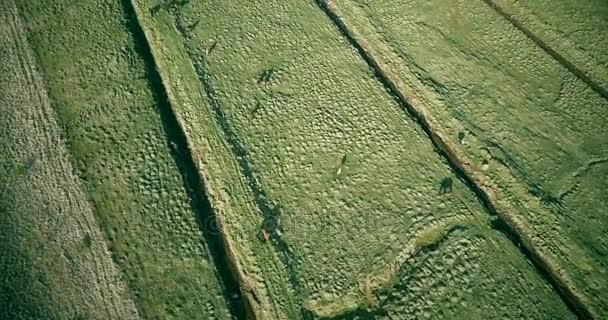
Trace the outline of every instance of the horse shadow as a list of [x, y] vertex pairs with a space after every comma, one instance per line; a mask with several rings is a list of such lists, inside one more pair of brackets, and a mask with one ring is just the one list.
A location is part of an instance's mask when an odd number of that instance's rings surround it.
[[449, 177], [445, 177], [440, 183], [439, 193], [440, 195], [442, 194], [451, 193], [453, 189], [453, 179]]

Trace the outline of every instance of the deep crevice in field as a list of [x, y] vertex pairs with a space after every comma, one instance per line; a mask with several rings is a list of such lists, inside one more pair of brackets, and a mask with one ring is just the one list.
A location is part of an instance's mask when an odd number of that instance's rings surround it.
[[246, 184], [253, 194], [254, 202], [261, 213], [263, 221], [260, 230], [259, 237], [260, 241], [265, 241], [263, 231], [268, 234], [269, 241], [277, 254], [282, 263], [287, 270], [289, 283], [299, 299], [298, 303], [301, 316], [305, 319], [313, 319], [312, 313], [303, 306], [303, 288], [298, 276], [298, 262], [288, 243], [281, 237], [279, 224], [282, 208], [278, 205], [271, 203], [254, 170], [250, 164], [248, 152], [235, 130], [224, 113], [218, 99], [207, 68], [208, 63], [204, 54], [198, 53], [188, 43], [189, 38], [187, 30], [183, 25], [178, 9], [173, 11], [175, 26], [182, 38], [188, 55], [194, 67], [197, 76], [202, 86], [202, 90], [210, 105], [216, 121], [225, 136], [226, 141], [238, 164]]
[[248, 319], [248, 309], [240, 294], [241, 290], [237, 276], [231, 272], [230, 261], [219, 232], [214, 227], [217, 221], [209, 200], [206, 194], [202, 180], [199, 175], [190, 150], [187, 143], [187, 139], [172, 109], [152, 55], [152, 52], [143, 30], [137, 19], [136, 13], [128, 0], [122, 0], [122, 4], [127, 15], [126, 25], [134, 38], [136, 52], [140, 55], [144, 63], [146, 76], [148, 80], [153, 97], [158, 110], [171, 154], [178, 168], [200, 231], [203, 236], [210, 255], [210, 261], [215, 265], [214, 269], [222, 285], [224, 297], [229, 306], [232, 317], [239, 319]]
[[539, 47], [545, 51], [550, 56], [593, 90], [605, 99], [608, 100], [608, 91], [595, 81], [589, 77], [586, 73], [571, 62], [545, 42], [539, 37], [526, 27], [512, 15], [508, 13], [501, 7], [492, 0], [481, 0], [487, 5], [492, 8], [495, 12], [523, 33]]
[[317, 5], [334, 25], [339, 32], [358, 53], [366, 63], [387, 92], [401, 108], [408, 115], [421, 127], [430, 140], [439, 156], [446, 161], [454, 173], [476, 197], [487, 213], [496, 219], [493, 228], [505, 234], [533, 266], [541, 276], [554, 290], [574, 315], [581, 319], [593, 319], [591, 313], [575, 292], [576, 290], [567, 285], [563, 278], [552, 272], [551, 264], [545, 260], [536, 248], [528, 246], [524, 243], [518, 229], [512, 219], [505, 214], [501, 214], [497, 211], [488, 194], [476, 183], [475, 179], [468, 174], [465, 168], [448, 143], [438, 136], [425, 116], [409, 103], [407, 99], [399, 89], [395, 82], [382, 67], [380, 63], [367, 48], [367, 44], [358, 39], [343, 20], [333, 9], [333, 0], [315, 0]]

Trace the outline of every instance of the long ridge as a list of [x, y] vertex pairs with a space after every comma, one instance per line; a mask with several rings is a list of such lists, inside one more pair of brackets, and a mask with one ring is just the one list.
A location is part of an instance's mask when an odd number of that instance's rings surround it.
[[[177, 150], [174, 150], [173, 155], [177, 160], [183, 162], [183, 168], [180, 168], [180, 173], [188, 190], [188, 194], [194, 209], [199, 228], [204, 237], [210, 252], [212, 262], [215, 266], [232, 317], [236, 319], [256, 319], [256, 314], [245, 290], [236, 257], [232, 250], [221, 219], [215, 213], [206, 188], [205, 178], [200, 174], [201, 170], [194, 156], [195, 154], [180, 117], [177, 113], [170, 99], [148, 38], [139, 16], [140, 12], [134, 0], [121, 0], [131, 21], [131, 31], [140, 48], [138, 48], [145, 61], [148, 75], [152, 87], [161, 103], [159, 110], [169, 140], [174, 143]], [[232, 297], [235, 293], [239, 296], [238, 300]], [[213, 223], [213, 229], [208, 225]]]
[[590, 77], [582, 70], [557, 51], [535, 34], [515, 17], [507, 12], [500, 6], [492, 0], [481, 0], [487, 5], [495, 11], [496, 13], [507, 21], [521, 32], [556, 61], [603, 98], [608, 100], [608, 91]]
[[576, 289], [569, 285], [571, 281], [556, 270], [552, 263], [533, 245], [531, 240], [522, 229], [522, 225], [513, 218], [508, 212], [496, 209], [491, 192], [485, 188], [475, 176], [472, 170], [460, 159], [452, 146], [439, 134], [435, 131], [429, 119], [428, 113], [423, 107], [413, 104], [399, 88], [396, 81], [385, 69], [381, 62], [371, 53], [367, 44], [348, 26], [348, 22], [336, 12], [334, 0], [314, 0], [320, 9], [325, 13], [341, 34], [356, 50], [388, 92], [406, 113], [418, 124], [430, 139], [438, 154], [445, 159], [455, 173], [475, 195], [483, 206], [487, 213], [498, 218], [515, 246], [519, 249], [551, 286], [572, 313], [580, 319], [591, 319], [595, 318]]

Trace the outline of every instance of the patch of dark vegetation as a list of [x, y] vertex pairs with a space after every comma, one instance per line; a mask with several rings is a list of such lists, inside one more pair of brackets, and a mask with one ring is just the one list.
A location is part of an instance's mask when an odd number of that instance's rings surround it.
[[338, 316], [326, 318], [319, 318], [319, 320], [350, 320], [354, 319], [361, 320], [373, 320], [377, 319], [381, 317], [385, 317], [389, 314], [385, 309], [381, 308], [374, 308], [370, 310], [363, 308], [358, 308], [354, 310], [343, 314]]
[[[378, 81], [382, 84], [387, 92], [401, 108], [408, 115], [418, 124], [430, 139], [436, 151], [447, 163], [455, 174], [457, 178], [463, 182], [469, 190], [473, 192], [488, 214], [496, 219], [501, 220], [504, 225], [519, 241], [514, 244], [553, 288], [570, 310], [581, 319], [592, 319], [591, 313], [573, 289], [567, 285], [566, 281], [559, 275], [552, 272], [553, 268], [541, 255], [536, 248], [522, 245], [520, 233], [513, 221], [505, 221], [511, 218], [507, 215], [499, 215], [494, 205], [485, 191], [475, 183], [474, 179], [468, 175], [452, 149], [442, 138], [437, 135], [427, 119], [412, 106], [398, 88], [392, 78], [385, 71], [367, 48], [367, 44], [359, 42], [346, 24], [334, 11], [332, 0], [316, 0], [317, 5], [333, 23], [341, 34], [352, 46], [358, 52], [362, 59], [366, 62]], [[483, 0], [489, 2], [490, 0]]]
[[[46, 288], [42, 286], [45, 282], [45, 273], [39, 271], [35, 262], [30, 254], [13, 239], [23, 238], [23, 231], [18, 225], [22, 211], [18, 209], [19, 205], [15, 201], [15, 191], [10, 176], [0, 176], [0, 297], [0, 319], [46, 319], [53, 318], [52, 310]], [[0, 159], [0, 164], [6, 164], [5, 159]], [[0, 139], [0, 148], [4, 146]], [[5, 165], [0, 165], [1, 169]]]
[[153, 3], [149, 9], [151, 15], [154, 16], [162, 9], [171, 10], [171, 9], [180, 8], [186, 5], [191, 1], [189, 0], [159, 0], [154, 3], [154, 5]]
[[267, 83], [271, 81], [275, 70], [274, 68], [270, 68], [266, 70], [265, 70], [258, 76], [257, 83], [259, 84], [263, 83]]
[[[193, 211], [195, 213], [199, 228], [205, 239], [207, 247], [216, 271], [222, 284], [224, 296], [229, 305], [232, 316], [237, 319], [248, 319], [249, 309], [245, 300], [241, 296], [241, 288], [236, 274], [232, 272], [231, 262], [224, 246], [221, 232], [209, 228], [208, 221], [215, 225], [216, 217], [206, 193], [202, 180], [199, 175], [190, 150], [187, 143], [187, 139], [177, 120], [176, 116], [173, 112], [152, 55], [152, 51], [147, 41], [143, 30], [139, 24], [134, 9], [128, 0], [123, 0], [122, 4], [127, 15], [127, 26], [134, 38], [136, 51], [142, 58], [145, 64], [145, 70], [154, 99], [159, 112], [171, 154], [178, 168]], [[171, 3], [187, 3], [187, 1], [171, 1]]]
[[83, 238], [83, 244], [85, 248], [90, 249], [92, 247], [93, 241], [93, 240], [90, 234], [88, 233], [87, 232]]

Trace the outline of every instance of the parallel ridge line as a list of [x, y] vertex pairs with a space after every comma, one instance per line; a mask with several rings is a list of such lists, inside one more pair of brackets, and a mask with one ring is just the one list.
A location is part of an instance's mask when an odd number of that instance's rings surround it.
[[[6, 86], [7, 91], [19, 87], [20, 99], [12, 102], [20, 105], [11, 106], [10, 97], [5, 111], [14, 113], [8, 117], [13, 123], [6, 128], [10, 133], [18, 128], [28, 132], [13, 143], [19, 148], [9, 156], [15, 159], [29, 154], [32, 168], [38, 168], [36, 174], [27, 178], [30, 186], [36, 190], [35, 194], [21, 196], [26, 197], [28, 202], [36, 203], [37, 199], [47, 198], [48, 208], [55, 208], [45, 217], [46, 221], [41, 220], [37, 231], [46, 234], [47, 243], [36, 249], [46, 251], [49, 255], [53, 254], [53, 247], [66, 252], [80, 245], [81, 241], [88, 235], [95, 245], [90, 246], [90, 257], [82, 258], [78, 270], [68, 276], [81, 282], [83, 277], [89, 278], [78, 286], [80, 292], [73, 292], [79, 296], [57, 307], [82, 314], [89, 314], [92, 318], [103, 317], [126, 319], [140, 319], [139, 311], [120, 270], [111, 256], [107, 239], [104, 235], [95, 216], [95, 208], [87, 197], [86, 192], [73, 166], [73, 159], [57, 119], [57, 115], [52, 105], [42, 67], [29, 39], [31, 31], [25, 23], [26, 18], [17, 6], [17, 1], [7, 0], [4, 7], [0, 9], [0, 21], [4, 20], [5, 24], [0, 30], [1, 46], [6, 45], [6, 54], [13, 56], [5, 62], [9, 71], [7, 79], [13, 79], [13, 83]], [[59, 285], [72, 290], [72, 283]], [[26, 212], [36, 217], [36, 212]], [[57, 194], [57, 188], [64, 191]], [[93, 307], [96, 313], [90, 314]]]
[[492, 0], [481, 0], [487, 5], [492, 8], [495, 12], [523, 33], [540, 48], [542, 49], [555, 60], [578, 78], [593, 90], [605, 99], [608, 100], [608, 91], [605, 89], [598, 83], [592, 79], [582, 70], [575, 65], [545, 42], [512, 15], [508, 13], [500, 6]]
[[[216, 265], [220, 279], [225, 290], [233, 288], [239, 292], [242, 299], [226, 301], [229, 305], [232, 316], [238, 319], [256, 319], [256, 313], [253, 307], [254, 303], [242, 284], [246, 282], [243, 273], [238, 264], [236, 256], [228, 238], [224, 223], [220, 216], [216, 215], [214, 209], [209, 200], [209, 193], [206, 187], [206, 180], [203, 174], [204, 171], [196, 157], [196, 152], [191, 141], [188, 136], [184, 121], [175, 107], [167, 87], [166, 80], [157, 61], [151, 46], [149, 30], [142, 25], [141, 11], [135, 0], [123, 0], [125, 7], [134, 18], [136, 30], [132, 30], [136, 39], [141, 39], [147, 59], [151, 66], [151, 75], [157, 83], [161, 94], [170, 110], [164, 110], [168, 119], [175, 128], [179, 137], [178, 146], [183, 157], [189, 172], [194, 171], [195, 178], [189, 177], [189, 180], [195, 180], [194, 193], [190, 197], [198, 196], [203, 197], [201, 201], [208, 211], [209, 218], [213, 220], [217, 228], [217, 235], [211, 229], [203, 233], [213, 257], [213, 261]], [[205, 231], [206, 227], [200, 217], [197, 216], [201, 231]]]
[[514, 237], [513, 242], [545, 278], [568, 307], [579, 319], [594, 319], [595, 317], [584, 302], [584, 299], [568, 277], [559, 271], [559, 267], [537, 247], [533, 243], [532, 238], [525, 231], [526, 227], [518, 221], [506, 210], [497, 210], [493, 201], [496, 200], [494, 191], [488, 186], [484, 184], [482, 179], [468, 163], [459, 157], [455, 147], [450, 144], [433, 126], [434, 121], [425, 107], [408, 99], [403, 91], [399, 87], [394, 77], [388, 72], [386, 67], [376, 58], [367, 44], [352, 30], [345, 18], [337, 14], [333, 0], [315, 0], [317, 4], [333, 23], [340, 32], [357, 51], [372, 70], [388, 92], [402, 108], [409, 115], [417, 122], [428, 136], [440, 155], [445, 158], [452, 169], [474, 193], [489, 214], [494, 215], [508, 228], [508, 232]]

